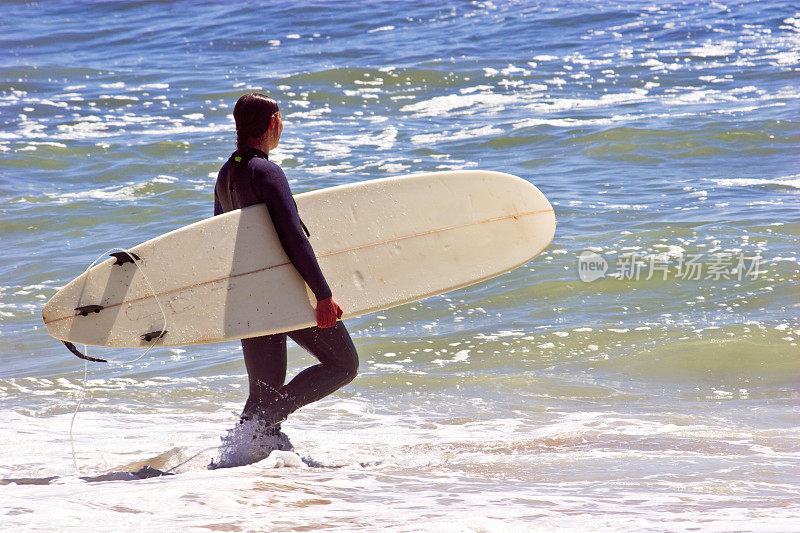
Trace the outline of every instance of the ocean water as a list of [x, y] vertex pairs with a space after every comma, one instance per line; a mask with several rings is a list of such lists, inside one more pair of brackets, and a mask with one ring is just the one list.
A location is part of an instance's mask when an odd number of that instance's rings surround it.
[[[652, 530], [797, 530], [800, 519], [800, 266], [800, 3], [772, 0], [757, 2], [268, 2], [233, 5], [221, 2], [3, 2], [0, 8], [0, 426], [0, 512], [4, 529], [365, 531]], [[559, 227], [550, 248], [524, 268], [466, 289], [346, 322], [361, 355], [360, 376], [345, 389], [294, 414], [284, 426], [296, 449], [246, 466], [206, 470], [246, 398], [246, 379], [238, 342], [153, 350], [135, 364], [89, 364], [87, 368], [45, 332], [39, 311], [48, 298], [108, 248], [128, 247], [211, 214], [215, 172], [234, 148], [232, 108], [238, 96], [253, 89], [277, 98], [286, 123], [280, 147], [270, 156], [283, 166], [295, 192], [412, 172], [475, 168], [515, 173], [540, 187], [555, 207]], [[86, 480], [147, 466], [176, 475], [133, 480]], [[89, 348], [91, 354], [129, 361], [140, 352]], [[290, 348], [290, 373], [313, 362], [295, 345]]]

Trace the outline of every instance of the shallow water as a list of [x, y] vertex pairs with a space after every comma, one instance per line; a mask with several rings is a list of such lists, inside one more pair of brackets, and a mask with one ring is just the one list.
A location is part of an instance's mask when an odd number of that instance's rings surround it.
[[[245, 530], [486, 530], [572, 528], [599, 530], [790, 530], [800, 517], [799, 309], [798, 264], [800, 7], [787, 3], [490, 3], [290, 3], [241, 9], [207, 2], [63, 2], [46, 6], [6, 1], [0, 21], [0, 199], [3, 257], [0, 263], [0, 423], [0, 479], [59, 477], [48, 485], [2, 484], [3, 523], [26, 530], [73, 527]], [[69, 422], [82, 389], [84, 366], [45, 332], [39, 313], [44, 302], [107, 248], [130, 246], [211, 214], [215, 172], [233, 149], [232, 105], [241, 93], [259, 89], [279, 99], [286, 125], [280, 148], [270, 156], [284, 167], [295, 192], [410, 172], [478, 168], [516, 173], [540, 187], [556, 208], [558, 227], [552, 246], [523, 269], [454, 293], [347, 321], [361, 356], [361, 373], [351, 386], [295, 414], [283, 428], [311, 467], [289, 466], [273, 457], [248, 466], [210, 471], [205, 468], [245, 399], [246, 383], [238, 343], [155, 349], [137, 364], [89, 366], [85, 399], [73, 426], [77, 474], [70, 449]], [[140, 480], [89, 483], [79, 477], [135, 470], [147, 464], [179, 475]], [[92, 354], [125, 361], [140, 354], [90, 348]], [[295, 346], [289, 358], [294, 372], [312, 361]], [[608, 270], [592, 281], [591, 264]]]

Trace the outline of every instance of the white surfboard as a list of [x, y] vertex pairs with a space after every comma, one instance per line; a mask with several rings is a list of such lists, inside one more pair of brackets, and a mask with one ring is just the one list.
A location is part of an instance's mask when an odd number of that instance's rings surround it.
[[[551, 242], [556, 227], [553, 207], [536, 187], [522, 179], [505, 173], [482, 171], [452, 171], [373, 180], [296, 195], [298, 211], [311, 232], [310, 240], [324, 274], [347, 319], [463, 287], [496, 276], [528, 262]], [[178, 345], [224, 341], [314, 326], [316, 300], [284, 252], [263, 203], [191, 224], [128, 249], [138, 258], [135, 263], [109, 259], [87, 271], [60, 290], [43, 308], [43, 318], [50, 335], [65, 341], [97, 346], [140, 347], [152, 344]]]

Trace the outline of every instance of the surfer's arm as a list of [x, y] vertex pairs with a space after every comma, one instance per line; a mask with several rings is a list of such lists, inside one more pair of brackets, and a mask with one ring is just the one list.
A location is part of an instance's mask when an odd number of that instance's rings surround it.
[[219, 197], [218, 190], [220, 183], [227, 175], [227, 171], [224, 165], [223, 168], [219, 171], [215, 185], [214, 190], [214, 217], [224, 213], [224, 210]]
[[311, 245], [304, 233], [302, 226], [286, 177], [277, 165], [273, 165], [268, 171], [263, 174], [260, 181], [262, 196], [267, 206], [269, 214], [281, 243], [287, 255], [314, 294], [318, 301], [326, 300], [331, 297], [332, 293], [322, 273]]

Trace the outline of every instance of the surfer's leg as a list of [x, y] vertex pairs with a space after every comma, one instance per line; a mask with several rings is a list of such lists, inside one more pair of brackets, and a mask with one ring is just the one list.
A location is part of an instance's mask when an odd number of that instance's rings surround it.
[[311, 327], [287, 333], [296, 343], [316, 357], [321, 362], [302, 371], [280, 390], [280, 396], [273, 409], [274, 422], [280, 422], [293, 412], [306, 404], [316, 401], [330, 394], [353, 380], [358, 372], [358, 355], [344, 324], [340, 321], [334, 327], [328, 328]]
[[241, 416], [248, 418], [261, 411], [274, 405], [280, 399], [280, 390], [285, 381], [287, 365], [286, 334], [276, 334], [245, 339], [241, 341], [249, 382], [249, 396]]

